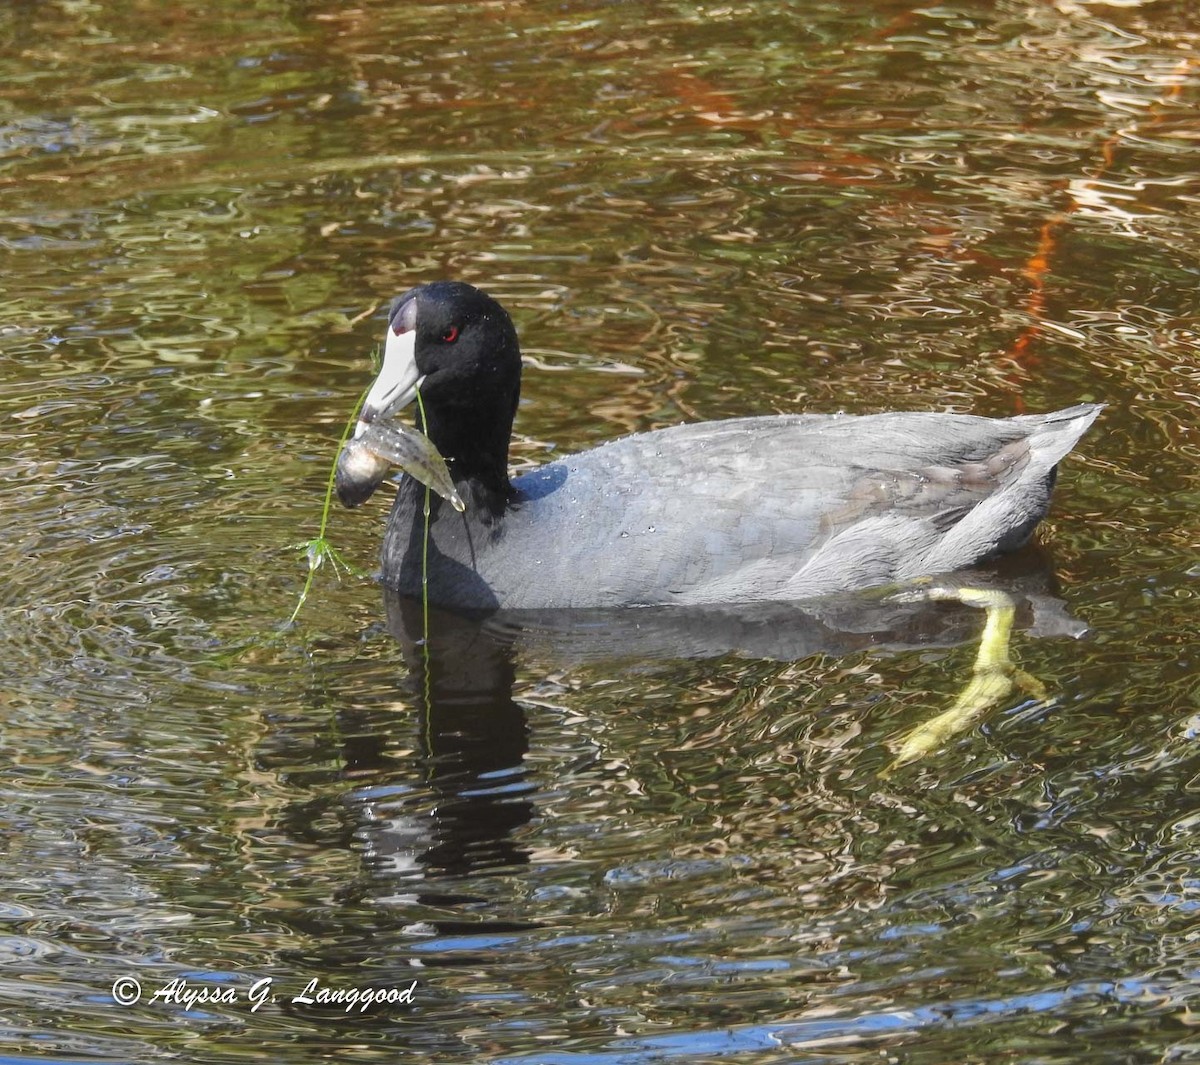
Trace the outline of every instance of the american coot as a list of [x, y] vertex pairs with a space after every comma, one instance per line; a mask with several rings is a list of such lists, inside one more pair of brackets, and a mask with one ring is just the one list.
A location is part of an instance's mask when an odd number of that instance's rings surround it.
[[[447, 461], [465, 512], [433, 495], [425, 545], [425, 487], [409, 476], [403, 477], [388, 521], [382, 552], [382, 580], [401, 593], [419, 595], [427, 571], [429, 601], [448, 608], [544, 608], [719, 604], [799, 600], [957, 570], [1024, 544], [1047, 511], [1057, 465], [1096, 417], [1101, 406], [1082, 404], [1052, 413], [999, 419], [940, 413], [890, 413], [874, 415], [776, 415], [683, 425], [630, 435], [509, 479], [506, 456], [520, 388], [521, 360], [517, 336], [509, 316], [497, 302], [465, 282], [439, 282], [411, 289], [392, 304], [381, 371], [364, 403], [356, 436], [367, 442], [373, 422], [386, 420], [420, 394], [427, 434]], [[383, 471], [354, 469], [338, 485], [344, 503], [360, 503], [382, 479]]]

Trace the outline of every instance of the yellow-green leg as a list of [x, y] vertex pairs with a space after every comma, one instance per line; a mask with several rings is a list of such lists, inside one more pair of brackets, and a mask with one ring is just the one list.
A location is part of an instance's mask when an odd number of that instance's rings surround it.
[[1006, 699], [1016, 689], [1025, 695], [1041, 701], [1047, 698], [1046, 689], [1036, 678], [1015, 666], [1010, 657], [1009, 646], [1016, 610], [1013, 598], [1001, 590], [964, 588], [936, 584], [923, 589], [902, 593], [905, 597], [938, 600], [953, 600], [984, 609], [986, 618], [971, 679], [949, 709], [912, 729], [899, 741], [895, 758], [883, 772], [884, 777], [943, 746], [951, 737], [975, 724], [986, 712]]

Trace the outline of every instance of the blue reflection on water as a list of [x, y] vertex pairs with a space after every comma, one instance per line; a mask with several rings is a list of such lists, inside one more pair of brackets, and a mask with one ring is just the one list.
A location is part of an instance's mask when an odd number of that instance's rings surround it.
[[[1002, 1017], [1059, 1010], [1075, 1000], [1090, 999], [1119, 1003], [1145, 1002], [1147, 998], [1176, 999], [1181, 992], [1140, 976], [1118, 981], [1083, 981], [1056, 991], [1046, 991], [991, 1000], [974, 1000], [818, 1020], [730, 1027], [726, 1029], [617, 1040], [609, 1044], [612, 1049], [601, 1052], [561, 1052], [531, 1056], [522, 1055], [494, 1059], [497, 1065], [622, 1065], [671, 1059], [740, 1054], [791, 1047], [866, 1041], [881, 1036], [909, 1032], [933, 1026], [956, 1026], [982, 1018]], [[1200, 974], [1199, 969], [1184, 977], [1183, 983], [1193, 984]]]

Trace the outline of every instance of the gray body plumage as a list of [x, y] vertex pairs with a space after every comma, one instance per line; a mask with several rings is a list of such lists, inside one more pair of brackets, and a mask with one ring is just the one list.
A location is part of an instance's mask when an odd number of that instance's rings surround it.
[[516, 495], [500, 514], [480, 504], [469, 481], [458, 485], [467, 509], [460, 515], [436, 496], [431, 499], [428, 546], [423, 550], [425, 488], [406, 475], [389, 518], [382, 554], [382, 580], [405, 594], [421, 595], [424, 556], [430, 601], [446, 607], [525, 609], [800, 600], [958, 570], [1023, 544], [1047, 512], [1056, 466], [1100, 412], [1099, 405], [1080, 405], [1051, 413], [1000, 419], [933, 413], [892, 413], [866, 416], [782, 415], [684, 425], [626, 437], [525, 473], [511, 482]]

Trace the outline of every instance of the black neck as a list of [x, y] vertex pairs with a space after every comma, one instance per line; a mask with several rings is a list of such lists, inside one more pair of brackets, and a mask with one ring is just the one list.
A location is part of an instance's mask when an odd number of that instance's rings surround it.
[[473, 412], [455, 411], [445, 412], [429, 408], [427, 403], [425, 413], [428, 418], [428, 426], [422, 423], [421, 413], [417, 414], [417, 423], [435, 445], [446, 462], [451, 476], [468, 506], [480, 507], [494, 515], [502, 511], [515, 495], [507, 471], [508, 448], [511, 431], [511, 420], [499, 423], [494, 418], [478, 417]]

